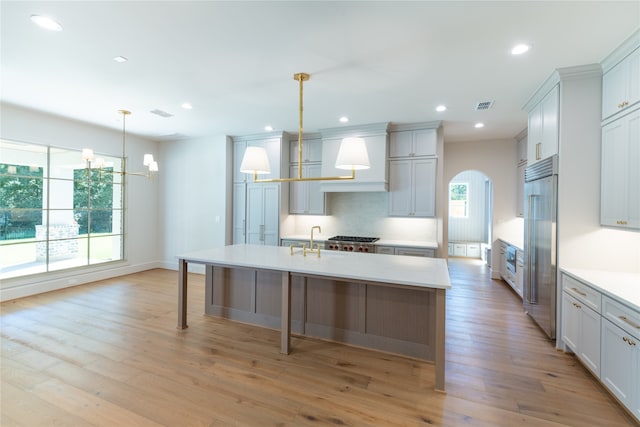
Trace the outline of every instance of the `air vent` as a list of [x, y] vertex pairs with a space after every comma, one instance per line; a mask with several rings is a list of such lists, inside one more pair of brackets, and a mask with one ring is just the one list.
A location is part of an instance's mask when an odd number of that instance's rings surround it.
[[173, 114], [171, 114], [162, 110], [156, 109], [152, 110], [151, 109], [150, 113], [157, 115], [164, 118], [168, 118], [173, 116]]
[[475, 108], [476, 111], [487, 110], [491, 108], [494, 102], [495, 101], [481, 101], [483, 102], [478, 102]]

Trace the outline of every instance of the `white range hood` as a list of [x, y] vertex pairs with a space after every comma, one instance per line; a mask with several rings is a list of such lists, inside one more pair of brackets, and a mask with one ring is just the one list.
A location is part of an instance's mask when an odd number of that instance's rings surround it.
[[357, 171], [355, 180], [333, 181], [321, 181], [321, 191], [326, 192], [388, 192], [387, 158], [388, 154], [388, 129], [389, 123], [370, 124], [372, 125], [334, 128], [320, 130], [322, 137], [322, 176], [337, 176], [344, 175], [347, 171], [338, 169], [334, 167], [342, 139], [348, 137], [356, 137], [363, 138], [366, 144], [370, 163], [370, 169]]

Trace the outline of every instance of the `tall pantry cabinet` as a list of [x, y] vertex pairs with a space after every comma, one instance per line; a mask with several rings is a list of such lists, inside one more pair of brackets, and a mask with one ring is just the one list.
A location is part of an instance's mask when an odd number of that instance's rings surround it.
[[[245, 150], [250, 146], [263, 146], [267, 151], [271, 172], [270, 174], [258, 175], [258, 179], [279, 178], [283, 177], [282, 149], [285, 133], [280, 132], [276, 133], [233, 137], [233, 201], [232, 205], [233, 227], [233, 244], [239, 244], [243, 243], [278, 246], [279, 240], [279, 215], [288, 204], [288, 197], [284, 197], [282, 189], [283, 183], [253, 183], [253, 175], [240, 173], [240, 167]], [[284, 192], [288, 196], [288, 187]]]

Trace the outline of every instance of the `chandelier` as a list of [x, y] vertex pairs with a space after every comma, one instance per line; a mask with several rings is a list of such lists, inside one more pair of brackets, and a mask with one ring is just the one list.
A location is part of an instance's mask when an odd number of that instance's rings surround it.
[[340, 146], [336, 160], [335, 169], [350, 170], [352, 175], [323, 177], [302, 177], [303, 137], [303, 82], [310, 79], [310, 74], [304, 73], [297, 73], [292, 77], [299, 82], [299, 119], [298, 142], [298, 176], [290, 178], [270, 179], [258, 179], [257, 174], [270, 174], [270, 167], [266, 150], [264, 147], [251, 146], [246, 148], [240, 168], [241, 173], [253, 174], [253, 178], [254, 182], [287, 182], [333, 180], [351, 180], [355, 179], [355, 171], [360, 170], [369, 169], [370, 165], [366, 145], [364, 139], [352, 137], [343, 139]]
[[[143, 176], [148, 178], [152, 177], [154, 173], [158, 172], [158, 163], [154, 159], [152, 154], [144, 154], [143, 159], [143, 165], [148, 169], [143, 172], [126, 172], [126, 117], [132, 113], [127, 110], [118, 110], [118, 113], [122, 114], [122, 157], [123, 165], [121, 174], [123, 175]], [[83, 148], [82, 152], [82, 156], [86, 163], [87, 172], [93, 168], [98, 168], [102, 174], [105, 165], [105, 159], [97, 156], [94, 160], [94, 151], [90, 148]]]

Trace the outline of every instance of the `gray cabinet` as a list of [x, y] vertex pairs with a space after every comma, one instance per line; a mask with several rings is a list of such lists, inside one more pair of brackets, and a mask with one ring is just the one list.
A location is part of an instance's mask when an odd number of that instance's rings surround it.
[[246, 208], [246, 243], [251, 244], [267, 245], [278, 246], [279, 237], [279, 214], [280, 186], [276, 183], [268, 183], [264, 184], [256, 183], [247, 185]]
[[529, 110], [528, 123], [528, 137], [527, 160], [530, 165], [538, 161], [558, 153], [559, 129], [559, 85], [555, 85], [544, 95], [542, 99]]
[[389, 169], [390, 191], [388, 199], [390, 216], [431, 217], [435, 217], [436, 158], [405, 158], [389, 160]]
[[603, 126], [602, 131], [601, 184], [601, 225], [636, 229], [640, 229], [640, 166], [640, 114], [640, 108]]
[[422, 156], [436, 156], [437, 140], [437, 133], [436, 129], [420, 129], [418, 130], [411, 130], [391, 132], [390, 137], [389, 157], [392, 158]]
[[[322, 181], [301, 181], [289, 183], [289, 214], [325, 215], [326, 211], [326, 193], [321, 190]], [[301, 171], [303, 177], [318, 177], [322, 176], [322, 140], [318, 138], [303, 140], [302, 148], [302, 156]], [[289, 157], [290, 161], [289, 168], [289, 177], [298, 177], [299, 173], [299, 153], [298, 149], [299, 145], [297, 140], [292, 140], [290, 144]]]
[[602, 110], [602, 119], [604, 120], [614, 115], [625, 111], [634, 107], [640, 100], [640, 47], [638, 47], [629, 54], [609, 68], [605, 70], [603, 77]]

